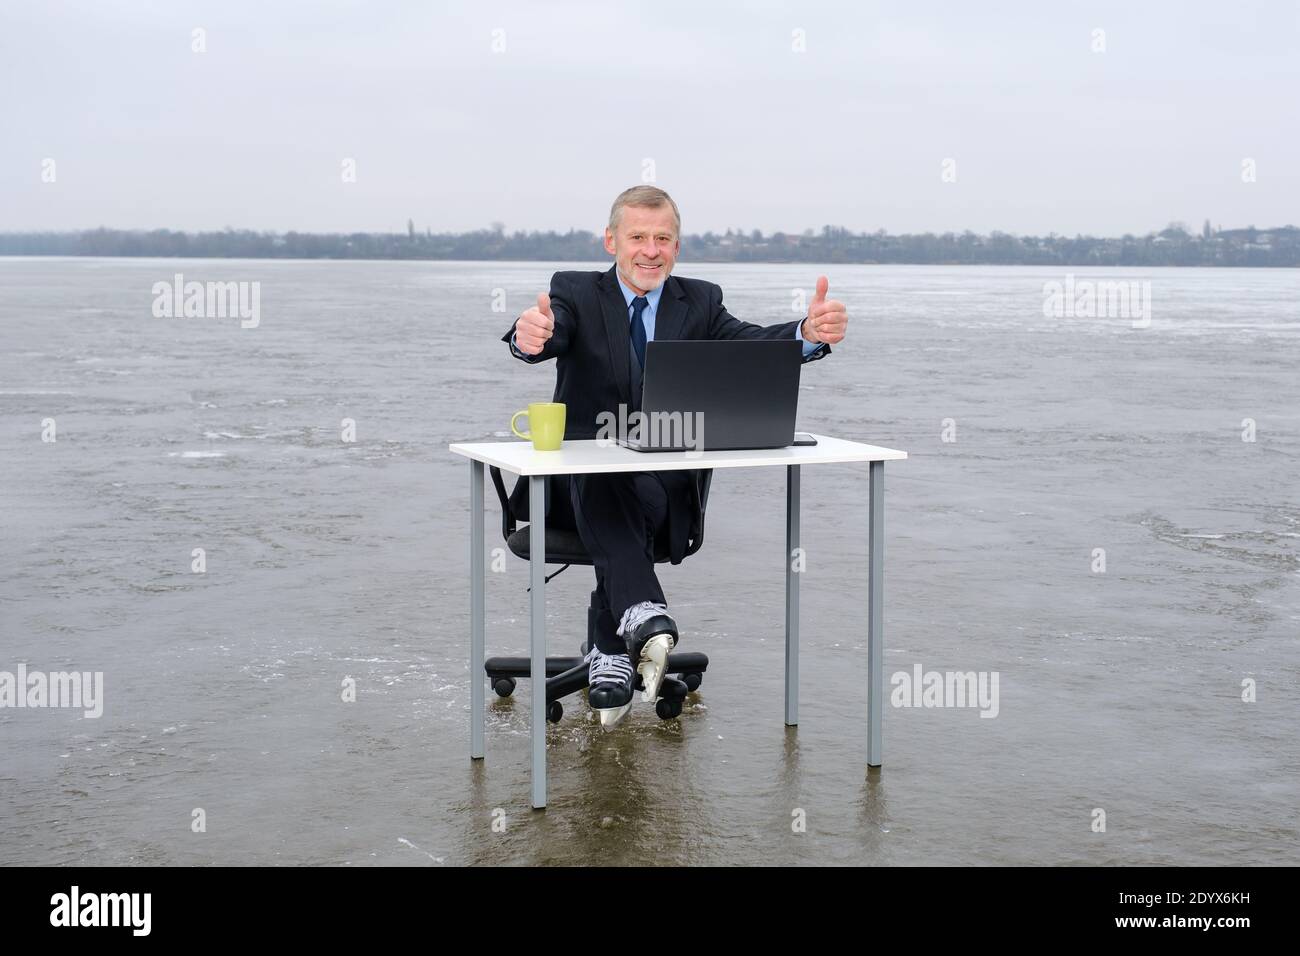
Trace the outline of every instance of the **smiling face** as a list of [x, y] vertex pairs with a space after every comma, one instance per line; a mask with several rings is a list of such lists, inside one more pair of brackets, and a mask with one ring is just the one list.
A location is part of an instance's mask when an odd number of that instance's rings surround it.
[[666, 204], [660, 207], [624, 206], [621, 210], [616, 230], [605, 229], [605, 250], [615, 257], [619, 274], [625, 284], [641, 295], [661, 286], [671, 272], [680, 248], [673, 208]]

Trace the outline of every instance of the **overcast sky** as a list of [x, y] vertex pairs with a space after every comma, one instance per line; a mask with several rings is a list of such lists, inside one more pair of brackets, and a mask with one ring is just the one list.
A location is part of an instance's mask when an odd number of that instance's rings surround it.
[[[95, 0], [83, 3], [0, 0], [0, 230], [170, 227], [329, 231], [431, 229], [601, 229], [616, 192], [642, 181], [645, 160], [682, 209], [684, 232], [734, 228], [794, 231], [834, 224], [855, 230], [1121, 234], [1159, 229], [1172, 220], [1228, 226], [1300, 224], [1300, 2], [1279, 2], [841, 2], [329, 2]], [[192, 52], [194, 28], [205, 30], [206, 53]], [[942, 181], [945, 159], [955, 160], [956, 182]], [[355, 160], [355, 182], [343, 182], [343, 160]], [[1254, 161], [1256, 182], [1241, 181], [1246, 159]], [[1096, 29], [1104, 30], [1105, 52], [1094, 52]], [[794, 51], [799, 30], [807, 52]]]

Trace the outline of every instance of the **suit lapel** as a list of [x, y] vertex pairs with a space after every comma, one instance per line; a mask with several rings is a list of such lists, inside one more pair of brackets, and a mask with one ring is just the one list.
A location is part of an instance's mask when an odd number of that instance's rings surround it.
[[626, 302], [616, 279], [616, 265], [602, 275], [599, 284], [599, 296], [606, 333], [611, 365], [624, 404], [631, 406], [630, 333]]
[[[607, 338], [610, 360], [623, 401], [631, 408], [634, 384], [631, 356], [631, 343], [627, 303], [616, 277], [616, 265], [601, 276], [599, 284], [599, 296]], [[686, 293], [680, 282], [671, 274], [666, 280], [655, 315], [655, 340], [674, 340], [680, 338], [686, 318]]]
[[666, 280], [655, 315], [655, 340], [675, 340], [680, 339], [686, 317], [686, 295], [681, 283], [671, 274]]

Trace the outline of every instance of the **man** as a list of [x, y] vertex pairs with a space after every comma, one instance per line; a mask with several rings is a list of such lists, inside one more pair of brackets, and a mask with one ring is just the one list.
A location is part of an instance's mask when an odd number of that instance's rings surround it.
[[[567, 405], [566, 439], [596, 439], [602, 413], [626, 422], [626, 410], [639, 411], [646, 341], [657, 339], [801, 339], [806, 363], [822, 358], [846, 335], [847, 313], [844, 303], [826, 299], [828, 279], [820, 277], [806, 318], [764, 327], [739, 320], [727, 313], [717, 284], [671, 276], [680, 248], [680, 214], [668, 193], [653, 186], [636, 186], [618, 195], [612, 206], [603, 244], [616, 262], [607, 272], [556, 272], [549, 287], [502, 338], [517, 358], [530, 364], [557, 358], [557, 378], [553, 401]], [[688, 538], [698, 533], [700, 510], [696, 470], [572, 476], [571, 482], [547, 482], [547, 520], [555, 526], [572, 522], [593, 560], [603, 612], [589, 656], [589, 702], [609, 730], [631, 709], [636, 670], [642, 674], [645, 701], [655, 701], [665, 671], [667, 654], [680, 638], [654, 570], [655, 551], [664, 550], [674, 565], [682, 561]], [[521, 480], [511, 498], [512, 511], [523, 518], [526, 482]]]

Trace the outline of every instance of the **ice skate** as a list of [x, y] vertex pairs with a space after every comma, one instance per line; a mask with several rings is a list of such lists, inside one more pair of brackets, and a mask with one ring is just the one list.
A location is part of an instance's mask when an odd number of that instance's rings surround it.
[[652, 702], [657, 699], [667, 668], [668, 655], [678, 641], [677, 625], [664, 606], [646, 601], [629, 609], [618, 632], [625, 640], [629, 656], [641, 678], [643, 686], [642, 702]]
[[634, 693], [634, 673], [630, 657], [624, 654], [606, 655], [597, 648], [592, 648], [586, 657], [589, 664], [589, 678], [588, 703], [599, 716], [602, 729], [608, 731], [613, 730], [631, 709]]

